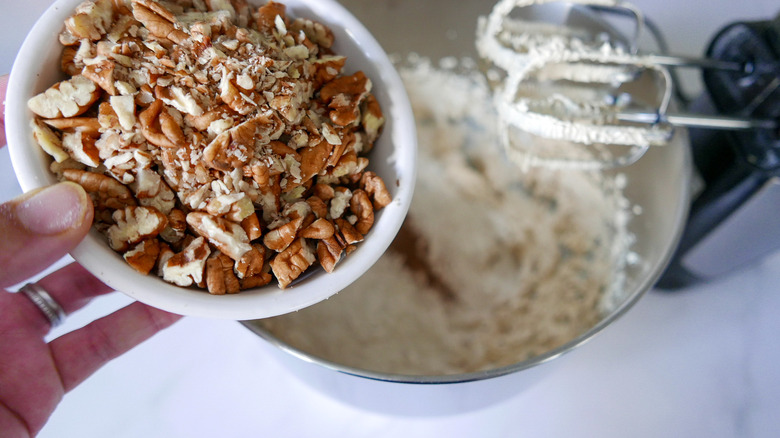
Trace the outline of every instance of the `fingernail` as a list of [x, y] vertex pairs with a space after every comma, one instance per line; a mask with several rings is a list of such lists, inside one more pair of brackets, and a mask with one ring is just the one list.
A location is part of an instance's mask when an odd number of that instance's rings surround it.
[[29, 198], [17, 205], [16, 210], [16, 216], [21, 225], [32, 233], [47, 235], [56, 234], [78, 227], [83, 223], [87, 210], [87, 197], [82, 187], [74, 183], [64, 182], [45, 188], [35, 193]]

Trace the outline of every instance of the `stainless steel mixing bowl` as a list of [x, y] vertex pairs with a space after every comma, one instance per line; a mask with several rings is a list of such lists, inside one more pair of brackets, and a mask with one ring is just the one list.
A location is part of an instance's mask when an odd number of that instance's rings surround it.
[[[628, 230], [637, 238], [632, 249], [643, 261], [626, 269], [625, 300], [611, 313], [586, 332], [566, 344], [531, 359], [500, 368], [469, 374], [430, 376], [395, 375], [354, 368], [319, 358], [279, 340], [252, 321], [243, 322], [249, 329], [279, 348], [281, 359], [306, 382], [341, 400], [372, 410], [418, 415], [445, 414], [478, 408], [506, 398], [539, 380], [540, 376], [553, 370], [559, 357], [581, 345], [609, 326], [630, 308], [654, 285], [670, 259], [685, 223], [689, 202], [692, 169], [690, 153], [685, 132], [679, 130], [670, 145], [652, 148], [634, 165], [613, 171], [625, 173], [628, 183], [623, 193], [629, 201], [642, 207], [642, 213], [631, 220]], [[435, 60], [449, 56], [476, 58], [474, 39], [478, 15], [488, 15], [494, 3], [490, 0], [478, 0], [451, 2], [444, 0], [378, 0], [374, 1], [342, 0], [343, 4], [355, 14], [375, 36], [389, 54], [417, 53]]]

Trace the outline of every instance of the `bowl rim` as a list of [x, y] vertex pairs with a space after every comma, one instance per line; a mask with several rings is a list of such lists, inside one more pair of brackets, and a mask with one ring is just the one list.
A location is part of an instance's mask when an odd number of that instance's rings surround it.
[[[274, 284], [233, 295], [214, 296], [202, 290], [194, 290], [169, 284], [157, 277], [140, 275], [127, 265], [119, 254], [112, 251], [98, 232], [92, 229], [85, 239], [70, 253], [73, 258], [110, 287], [151, 306], [182, 315], [222, 319], [243, 320], [271, 317], [303, 308], [325, 299], [343, 289], [368, 270], [383, 254], [399, 230], [409, 208], [416, 178], [417, 139], [411, 105], [400, 77], [386, 53], [364, 25], [336, 0], [283, 0], [289, 16], [314, 18], [330, 26], [336, 37], [335, 52], [346, 53], [348, 66], [359, 55], [363, 70], [374, 70], [376, 74], [367, 74], [375, 85], [373, 89], [385, 112], [386, 124], [377, 145], [388, 149], [387, 168], [396, 181], [386, 181], [391, 191], [395, 191], [392, 203], [379, 212], [374, 226], [355, 252], [342, 260], [332, 273], [317, 272], [283, 290]], [[31, 114], [25, 102], [34, 94], [43, 91], [36, 83], [42, 75], [40, 58], [27, 54], [38, 53], [59, 35], [64, 21], [83, 0], [56, 0], [38, 19], [26, 37], [12, 66], [6, 99], [6, 126], [8, 147], [14, 171], [23, 191], [27, 192], [57, 182], [48, 167], [49, 158], [33, 140], [29, 127]], [[350, 51], [361, 54], [349, 56]], [[378, 89], [375, 84], [385, 84]]]

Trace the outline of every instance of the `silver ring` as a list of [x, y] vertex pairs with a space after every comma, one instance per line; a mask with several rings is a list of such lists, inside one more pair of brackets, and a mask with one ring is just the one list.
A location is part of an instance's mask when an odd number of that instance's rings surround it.
[[51, 296], [43, 287], [35, 283], [28, 283], [22, 287], [19, 291], [29, 298], [36, 306], [47, 318], [50, 322], [52, 328], [56, 327], [64, 322], [66, 315], [64, 310]]

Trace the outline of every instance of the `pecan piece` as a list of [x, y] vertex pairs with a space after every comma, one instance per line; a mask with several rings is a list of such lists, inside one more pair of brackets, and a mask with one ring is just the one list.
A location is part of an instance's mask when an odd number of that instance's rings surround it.
[[84, 1], [77, 7], [73, 15], [64, 21], [67, 32], [74, 37], [78, 39], [87, 39], [92, 41], [96, 41], [106, 34], [109, 27], [113, 20], [114, 9], [112, 0], [96, 0], [92, 1]]
[[370, 230], [374, 223], [374, 211], [372, 203], [368, 195], [364, 190], [358, 189], [353, 192], [353, 195], [350, 201], [350, 208], [352, 212], [357, 218], [357, 220], [354, 226], [358, 233], [365, 235]]
[[69, 154], [62, 149], [62, 141], [50, 128], [42, 123], [38, 120], [32, 120], [31, 125], [34, 139], [46, 153], [53, 157], [57, 163], [61, 163], [70, 158]]
[[317, 257], [321, 265], [326, 272], [332, 272], [339, 261], [344, 247], [334, 236], [318, 241], [316, 250], [317, 252]]
[[291, 282], [297, 278], [316, 261], [316, 256], [309, 243], [303, 238], [298, 238], [283, 251], [276, 256], [270, 263], [273, 272], [279, 283], [279, 287], [283, 289], [290, 285]]
[[240, 225], [225, 219], [211, 216], [205, 213], [197, 212], [192, 212], [187, 215], [187, 222], [199, 235], [208, 239], [211, 244], [234, 260], [240, 260], [243, 255], [251, 249], [248, 237], [246, 233]]
[[291, 24], [289, 28], [290, 32], [295, 34], [301, 31], [303, 31], [307, 38], [321, 47], [328, 49], [332, 47], [334, 40], [334, 36], [331, 29], [321, 23], [302, 18], [296, 18]]
[[168, 226], [160, 232], [160, 237], [164, 240], [171, 243], [176, 243], [180, 241], [184, 238], [187, 228], [186, 215], [182, 210], [176, 209], [172, 209], [168, 215]]
[[341, 236], [346, 244], [349, 245], [363, 241], [364, 236], [356, 230], [354, 226], [350, 222], [345, 219], [341, 218], [337, 218], [335, 221], [336, 225]]
[[239, 279], [243, 279], [261, 274], [263, 270], [265, 262], [266, 248], [260, 244], [253, 244], [251, 250], [247, 252], [237, 261], [235, 263], [234, 269]]
[[298, 217], [285, 224], [268, 232], [263, 239], [265, 246], [272, 250], [279, 252], [285, 250], [295, 239], [304, 219], [303, 217]]
[[313, 239], [326, 239], [334, 235], [335, 228], [331, 222], [324, 218], [318, 218], [307, 227], [301, 230], [300, 235], [301, 237]]
[[158, 173], [150, 168], [143, 168], [136, 171], [135, 178], [130, 187], [134, 192], [139, 204], [143, 206], [153, 206], [165, 215], [169, 214], [175, 206], [175, 194]]
[[137, 116], [141, 125], [141, 133], [148, 142], [158, 147], [174, 149], [178, 146], [174, 139], [178, 140], [181, 130], [173, 120], [173, 124], [177, 127], [170, 126], [170, 119], [166, 118], [165, 119], [167, 125], [165, 129], [171, 130], [167, 134], [163, 127], [164, 123], [162, 114], [166, 114], [163, 101], [158, 99], [156, 100]]
[[367, 144], [362, 152], [366, 153], [370, 151], [371, 147], [378, 137], [385, 122], [385, 119], [380, 106], [377, 100], [373, 94], [369, 93], [366, 97], [363, 108], [361, 123], [365, 131], [367, 137], [366, 142]]
[[114, 223], [107, 231], [108, 242], [112, 249], [122, 252], [141, 241], [155, 237], [164, 229], [167, 224], [167, 217], [152, 207], [135, 206], [116, 210], [112, 216]]
[[85, 134], [81, 131], [75, 131], [73, 132], [64, 132], [62, 140], [62, 146], [70, 155], [73, 159], [90, 167], [98, 167], [100, 163], [99, 151], [95, 145], [96, 138]]
[[158, 2], [150, 0], [132, 0], [133, 12], [133, 16], [147, 28], [151, 34], [159, 38], [164, 38], [169, 40], [178, 44], [183, 44], [188, 38], [187, 34], [177, 27], [176, 17], [167, 9]]
[[286, 190], [289, 191], [293, 188], [301, 185], [307, 182], [322, 171], [326, 167], [328, 160], [333, 148], [333, 146], [325, 140], [321, 140], [312, 146], [303, 149], [299, 151], [300, 157], [300, 181], [296, 184], [288, 184]]
[[233, 260], [226, 255], [220, 252], [215, 252], [206, 260], [206, 283], [209, 293], [216, 295], [233, 294], [240, 292], [240, 283], [233, 271]]
[[92, 81], [81, 75], [77, 75], [67, 80], [59, 82], [55, 84], [44, 92], [35, 96], [28, 101], [28, 108], [36, 114], [42, 117], [51, 119], [56, 118], [77, 116], [87, 111], [93, 103], [97, 101], [101, 94], [101, 90]]
[[361, 179], [360, 185], [372, 199], [375, 209], [379, 210], [390, 204], [392, 202], [392, 198], [383, 181], [377, 174], [371, 171], [365, 171]]
[[286, 20], [286, 5], [273, 1], [269, 1], [258, 9], [255, 17], [256, 25], [259, 31], [270, 35], [273, 31], [277, 29], [277, 16], [284, 24]]
[[371, 91], [371, 82], [361, 70], [352, 75], [339, 77], [325, 84], [320, 90], [320, 97], [327, 105], [330, 108], [329, 117], [332, 122], [338, 126], [349, 126], [359, 121], [360, 115], [360, 105], [365, 96]]
[[46, 124], [61, 131], [79, 131], [87, 135], [95, 137], [100, 136], [100, 124], [97, 118], [93, 117], [73, 117], [69, 118], [45, 119], [41, 120]]
[[118, 95], [115, 85], [114, 75], [115, 63], [108, 60], [104, 60], [99, 62], [85, 66], [82, 71], [82, 75], [93, 82], [112, 96]]
[[108, 208], [113, 209], [120, 209], [129, 206], [135, 206], [136, 202], [130, 190], [124, 185], [112, 178], [101, 174], [75, 169], [65, 169], [63, 172], [63, 177], [82, 186], [91, 196], [95, 204], [96, 209]]
[[163, 279], [168, 282], [185, 287], [201, 283], [203, 279], [206, 261], [210, 255], [211, 251], [207, 242], [203, 237], [199, 237], [188, 244], [182, 251], [171, 256], [162, 266]]
[[328, 214], [328, 209], [326, 203], [322, 199], [315, 195], [308, 198], [306, 201], [309, 205], [316, 218], [326, 218]]
[[150, 239], [146, 240], [143, 240], [132, 249], [126, 252], [123, 256], [127, 263], [137, 271], [145, 275], [146, 275], [156, 266], [160, 253], [161, 247], [160, 242], [156, 239]]
[[259, 219], [256, 213], [254, 212], [248, 216], [241, 221], [241, 225], [247, 235], [249, 240], [253, 241], [261, 237], [262, 237], [262, 232]]
[[251, 289], [264, 286], [270, 283], [273, 279], [272, 273], [264, 271], [256, 275], [249, 277], [244, 278], [240, 280], [240, 284], [241, 290]]

